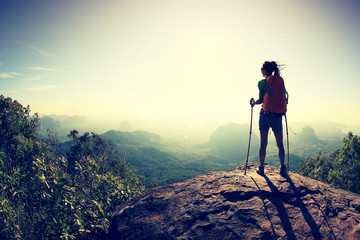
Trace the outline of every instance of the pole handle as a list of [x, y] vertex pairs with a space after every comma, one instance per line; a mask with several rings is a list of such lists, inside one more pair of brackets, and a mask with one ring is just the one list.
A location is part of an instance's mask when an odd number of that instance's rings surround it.
[[251, 98], [250, 103], [251, 107], [253, 108], [255, 104], [255, 102], [254, 98]]

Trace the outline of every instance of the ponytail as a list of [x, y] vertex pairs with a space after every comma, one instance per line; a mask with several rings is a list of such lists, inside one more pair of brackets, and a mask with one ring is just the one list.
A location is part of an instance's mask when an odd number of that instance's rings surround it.
[[274, 75], [280, 75], [279, 69], [276, 62], [274, 61], [271, 62], [272, 70], [274, 71]]
[[265, 61], [264, 65], [263, 63], [263, 68], [266, 70], [269, 75], [272, 75], [274, 72], [274, 75], [280, 75], [280, 69], [278, 69], [283, 67], [283, 65], [280, 65], [274, 61], [268, 62], [270, 61]]

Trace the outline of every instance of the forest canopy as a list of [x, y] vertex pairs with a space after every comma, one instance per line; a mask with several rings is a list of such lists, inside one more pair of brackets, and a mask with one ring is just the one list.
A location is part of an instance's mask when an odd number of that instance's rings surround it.
[[320, 153], [315, 157], [309, 157], [301, 161], [298, 165], [296, 171], [301, 174], [334, 186], [340, 188], [356, 193], [360, 194], [360, 141], [359, 137], [351, 132], [349, 132], [347, 136], [343, 140], [343, 146], [328, 156], [325, 156]]
[[107, 217], [114, 212], [116, 207], [122, 202], [141, 193], [144, 189], [142, 182], [142, 177], [138, 175], [133, 168], [120, 158], [110, 141], [103, 140], [99, 135], [86, 133], [80, 137], [76, 130], [70, 132], [69, 136], [72, 140], [72, 146], [67, 155], [59, 158], [54, 153], [56, 147], [51, 132], [45, 141], [38, 139], [39, 118], [37, 114], [30, 116], [30, 106], [24, 107], [18, 102], [0, 95], [0, 235], [0, 239], [97, 239], [108, 230], [109, 224]]

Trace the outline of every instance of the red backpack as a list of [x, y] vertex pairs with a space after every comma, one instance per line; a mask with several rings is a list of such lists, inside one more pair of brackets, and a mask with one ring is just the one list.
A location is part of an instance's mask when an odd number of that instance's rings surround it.
[[287, 96], [286, 98], [287, 93], [285, 88], [284, 81], [282, 77], [278, 75], [273, 75], [266, 78], [267, 85], [267, 88], [264, 96], [263, 109], [267, 114], [270, 113], [276, 113], [285, 114], [287, 110]]

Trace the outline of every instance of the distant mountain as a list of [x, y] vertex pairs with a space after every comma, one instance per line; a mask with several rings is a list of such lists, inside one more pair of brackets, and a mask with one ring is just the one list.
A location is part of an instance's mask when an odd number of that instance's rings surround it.
[[137, 144], [154, 146], [158, 146], [159, 145], [161, 141], [161, 137], [159, 135], [143, 131], [128, 132], [118, 131], [111, 130], [101, 135], [103, 137], [109, 139], [111, 139], [114, 143], [119, 144], [135, 145]]
[[305, 126], [299, 134], [297, 140], [304, 143], [311, 144], [320, 144], [324, 143], [315, 135], [315, 130], [311, 127], [307, 125], [308, 126]]
[[[218, 127], [215, 131], [210, 138], [209, 143], [218, 154], [222, 157], [228, 160], [228, 162], [241, 162], [245, 163], [246, 159], [249, 137], [250, 130], [249, 125], [245, 124], [242, 125], [234, 123], [230, 123], [223, 126]], [[259, 148], [259, 139], [258, 135], [253, 132], [252, 135], [250, 155], [257, 155]]]
[[88, 128], [89, 124], [89, 122], [87, 118], [83, 116], [79, 116], [75, 115], [76, 116], [60, 115], [46, 115], [40, 118], [41, 131], [42, 130], [46, 131], [47, 129], [68, 130], [74, 130], [72, 129], [82, 130]]
[[[228, 169], [235, 166], [227, 164], [225, 160], [216, 156], [207, 149], [201, 148], [201, 149], [185, 147], [178, 143], [169, 143], [164, 141], [159, 135], [143, 131], [128, 132], [114, 131], [109, 131], [100, 135], [105, 139], [110, 139], [115, 145], [116, 149], [124, 160], [134, 167], [141, 175], [145, 176], [145, 182], [148, 184], [162, 185], [169, 184], [187, 179], [196, 176], [205, 172]], [[67, 141], [59, 144], [58, 148], [60, 156], [66, 156], [66, 152], [68, 152], [71, 146], [71, 142]]]
[[341, 129], [347, 128], [345, 127], [347, 126], [341, 123], [336, 123], [328, 121], [308, 121], [310, 122], [306, 122], [300, 123], [304, 126], [311, 126], [315, 131], [317, 136], [323, 138], [323, 137], [327, 138], [332, 137], [343, 136], [347, 134]]
[[81, 126], [88, 125], [89, 123], [88, 119], [84, 116], [74, 115], [75, 116], [63, 115], [56, 115], [52, 114], [54, 115], [47, 115], [40, 119], [41, 120], [44, 118], [50, 118], [54, 120], [56, 122], [60, 124], [59, 128], [69, 128], [73, 129], [77, 127], [77, 126]]
[[119, 128], [120, 131], [131, 131], [132, 129], [129, 122], [127, 121], [122, 121]]
[[57, 137], [60, 142], [64, 142], [69, 140], [70, 139], [66, 136], [70, 133], [70, 131], [75, 129], [79, 131], [80, 132], [84, 132], [89, 131], [90, 127], [89, 122], [87, 118], [83, 116], [78, 116], [58, 115], [46, 115], [40, 118], [40, 126], [39, 137], [43, 139], [47, 137], [48, 133], [47, 132], [48, 129], [55, 130]]
[[53, 129], [57, 129], [61, 128], [61, 123], [53, 118], [46, 116], [45, 116], [40, 119], [40, 127], [42, 130]]

